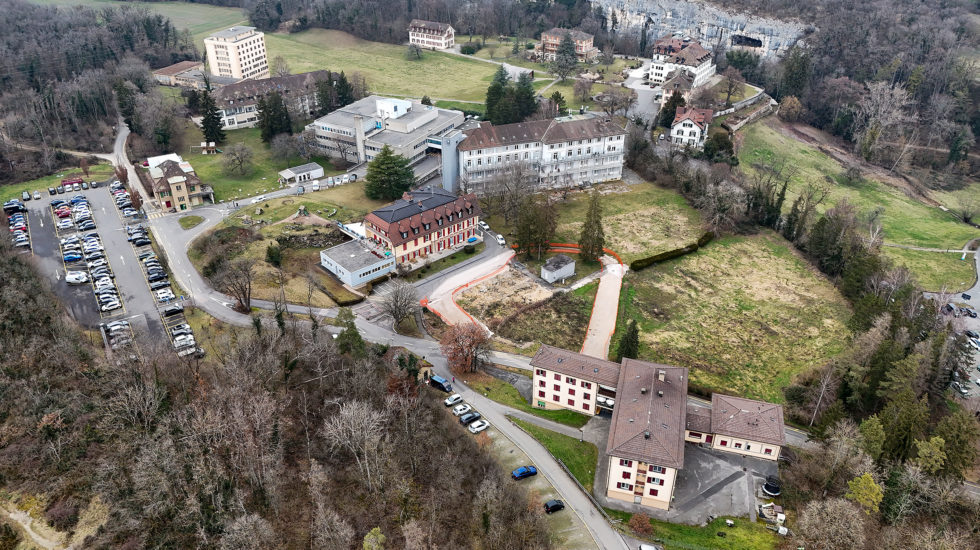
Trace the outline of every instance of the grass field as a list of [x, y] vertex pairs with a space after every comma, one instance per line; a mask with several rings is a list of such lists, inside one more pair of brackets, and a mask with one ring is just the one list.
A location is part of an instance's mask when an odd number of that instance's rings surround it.
[[[207, 155], [180, 152], [186, 160], [191, 163], [202, 182], [213, 187], [216, 200], [221, 201], [234, 200], [278, 189], [278, 171], [308, 162], [319, 162], [324, 168], [326, 177], [344, 173], [334, 169], [327, 158], [314, 158], [309, 161], [297, 157], [285, 160], [275, 159], [270, 150], [261, 140], [260, 130], [255, 128], [226, 131], [227, 140], [221, 148], [226, 149], [236, 143], [243, 143], [251, 149], [253, 154], [251, 170], [246, 175], [227, 174], [223, 166], [224, 158], [223, 154]], [[203, 140], [200, 128], [189, 122], [185, 128], [184, 144], [197, 144]]]
[[204, 218], [200, 216], [190, 215], [188, 216], [183, 216], [178, 219], [178, 223], [186, 230], [195, 227], [204, 221]]
[[[699, 213], [688, 205], [685, 199], [675, 191], [662, 188], [650, 183], [644, 183], [636, 185], [609, 184], [600, 185], [604, 232], [606, 237], [606, 247], [616, 251], [626, 262], [683, 246], [697, 240], [701, 233], [701, 221]], [[570, 195], [568, 200], [558, 205], [558, 226], [555, 241], [577, 243], [588, 208], [589, 196], [588, 192], [578, 192]], [[502, 216], [492, 216], [487, 220], [492, 228], [507, 235], [513, 235], [513, 227], [504, 224]]]
[[31, 193], [36, 190], [41, 191], [43, 201], [48, 198], [48, 188], [59, 185], [62, 179], [70, 177], [81, 177], [88, 181], [96, 180], [101, 181], [106, 179], [114, 173], [112, 165], [107, 163], [90, 166], [88, 178], [76, 165], [63, 168], [51, 175], [25, 182], [0, 186], [0, 200], [5, 201], [15, 198], [20, 199], [23, 191], [27, 191]]
[[[652, 519], [653, 534], [649, 539], [665, 545], [666, 550], [771, 550], [776, 548], [777, 538], [773, 532], [766, 529], [762, 522], [751, 522], [744, 518], [731, 518], [719, 517], [702, 527], [671, 523]], [[633, 514], [607, 508], [606, 512], [615, 519], [621, 519], [623, 526], [627, 525]], [[725, 519], [733, 519], [735, 527], [727, 527]], [[720, 532], [726, 533], [725, 537], [716, 536]]]
[[435, 261], [407, 275], [407, 280], [418, 279], [423, 279], [440, 272], [478, 254], [482, 253], [486, 245], [482, 241], [474, 245], [473, 252], [469, 254], [462, 250], [459, 250], [450, 255]]
[[831, 283], [821, 275], [784, 240], [774, 233], [764, 232], [751, 237], [726, 237], [713, 242], [695, 253], [627, 275], [620, 301], [619, 323], [610, 351], [614, 351], [627, 319], [636, 318], [641, 332], [641, 358], [690, 368], [690, 381], [706, 388], [779, 403], [784, 400], [781, 389], [789, 384], [794, 375], [818, 366], [843, 349], [850, 335], [845, 324], [851, 313], [848, 304]]
[[446, 109], [459, 110], [459, 111], [479, 113], [481, 117], [485, 115], [486, 107], [484, 103], [468, 103], [455, 101], [437, 100], [433, 102], [435, 106]]
[[965, 260], [961, 260], [962, 253], [948, 253], [911, 250], [892, 247], [882, 247], [883, 254], [893, 260], [896, 264], [903, 265], [914, 273], [923, 290], [937, 292], [945, 288], [951, 292], [958, 293], [971, 287], [976, 276], [974, 258], [972, 253], [968, 253]]
[[980, 237], [980, 230], [959, 222], [951, 215], [907, 196], [901, 191], [876, 181], [866, 180], [854, 185], [839, 184], [836, 179], [843, 169], [840, 163], [815, 147], [780, 133], [773, 125], [781, 124], [771, 117], [762, 122], [750, 125], [742, 130], [743, 139], [739, 155], [743, 170], [751, 174], [753, 163], [783, 159], [795, 171], [784, 206], [787, 212], [799, 189], [808, 182], [819, 183], [833, 179], [831, 194], [821, 209], [825, 210], [845, 198], [864, 212], [870, 212], [879, 207], [883, 209], [881, 220], [886, 242], [927, 247], [960, 249], [971, 239]]
[[432, 99], [469, 100], [483, 101], [496, 66], [491, 64], [441, 52], [424, 51], [422, 60], [410, 61], [405, 58], [405, 46], [366, 41], [339, 31], [313, 29], [293, 34], [266, 34], [266, 40], [269, 59], [277, 55], [283, 55], [294, 73], [320, 69], [329, 69], [333, 71], [359, 72], [365, 77], [372, 92], [380, 94], [402, 94], [417, 97], [428, 94]]
[[530, 406], [512, 385], [504, 381], [482, 372], [465, 374], [465, 382], [470, 388], [499, 403], [542, 418], [577, 428], [584, 426], [591, 417], [567, 409], [551, 410], [538, 409]]
[[591, 493], [593, 487], [598, 458], [598, 450], [594, 444], [587, 442], [582, 442], [574, 438], [545, 429], [521, 420], [512, 417], [509, 419], [525, 430], [536, 439], [557, 459], [561, 460], [577, 480]]

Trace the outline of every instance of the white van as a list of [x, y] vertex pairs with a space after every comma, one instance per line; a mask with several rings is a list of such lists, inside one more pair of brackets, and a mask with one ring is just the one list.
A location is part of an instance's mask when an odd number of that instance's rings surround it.
[[325, 181], [327, 187], [331, 187], [335, 185], [335, 182], [333, 177], [327, 177]]
[[320, 185], [319, 180], [315, 180], [308, 184], [308, 187], [311, 192], [320, 190]]
[[348, 174], [346, 174], [341, 177], [341, 182], [342, 184], [346, 184], [350, 182], [350, 175]]

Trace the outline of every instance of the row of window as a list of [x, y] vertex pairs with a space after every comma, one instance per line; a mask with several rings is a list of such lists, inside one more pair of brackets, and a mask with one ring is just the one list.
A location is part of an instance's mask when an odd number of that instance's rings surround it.
[[[617, 482], [617, 489], [619, 489], [632, 492], [634, 490], [634, 486], [631, 484], [623, 482]], [[659, 495], [659, 490], [650, 488], [649, 491], [649, 495], [655, 497]]]
[[[656, 473], [666, 473], [666, 468], [659, 466], [655, 465], [651, 465], [647, 470]], [[619, 463], [621, 467], [622, 466], [632, 468], [633, 464], [633, 460], [625, 459], [620, 459]]]
[[[592, 383], [585, 381], [580, 381], [575, 378], [570, 376], [565, 376], [565, 383], [568, 384], [575, 385], [580, 382], [582, 387], [586, 389], [592, 389]], [[543, 369], [536, 369], [535, 373], [537, 376], [546, 377], [548, 372]], [[562, 381], [562, 375], [558, 373], [554, 373], [553, 376], [554, 380], [558, 381]]]
[[[561, 404], [561, 399], [560, 395], [555, 394], [550, 398], [554, 403]], [[568, 407], [575, 407], [576, 403], [575, 399], [569, 398], [568, 397], [567, 402]], [[590, 405], [587, 401], [581, 404], [582, 409], [587, 411], [591, 410]], [[538, 390], [538, 397], [542, 398], [546, 398], [546, 392], [543, 390]], [[585, 394], [587, 400], [590, 394]]]
[[[737, 450], [743, 450], [743, 443], [739, 442], [733, 442], [733, 448]], [[773, 449], [768, 447], [764, 447], [763, 451], [765, 455], [773, 455]], [[721, 439], [718, 444], [722, 447], [728, 447], [728, 440]], [[752, 451], [752, 445], [747, 442], [744, 446], [744, 450], [748, 451]]]
[[[467, 226], [474, 225], [476, 220], [470, 219], [462, 223], [463, 227]], [[422, 225], [424, 230], [429, 231], [431, 227], [431, 223], [423, 223]], [[417, 235], [420, 231], [418, 227], [412, 227], [412, 234]], [[438, 226], [443, 226], [443, 218], [438, 218], [436, 221]], [[408, 238], [408, 232], [401, 232], [400, 234], [402, 238]], [[467, 214], [472, 215], [473, 211], [472, 207], [466, 209]], [[462, 218], [463, 213], [462, 209], [455, 214], [460, 218]], [[449, 223], [453, 221], [454, 214], [449, 214], [448, 219]], [[451, 229], [455, 231], [459, 229], [455, 227]]]
[[[567, 388], [567, 394], [570, 396], [575, 396], [576, 388]], [[562, 391], [561, 387], [558, 383], [553, 385], [553, 390], [558, 392]], [[591, 394], [587, 392], [583, 394], [583, 400], [588, 400], [591, 398]], [[546, 387], [546, 382], [543, 380], [539, 380], [539, 387], [544, 388]]]

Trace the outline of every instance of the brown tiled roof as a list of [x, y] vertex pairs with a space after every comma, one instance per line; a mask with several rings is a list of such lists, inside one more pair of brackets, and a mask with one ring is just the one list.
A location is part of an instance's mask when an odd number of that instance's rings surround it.
[[451, 26], [451, 24], [417, 19], [413, 19], [410, 23], [409, 28], [410, 31], [428, 33], [444, 34]]
[[193, 186], [198, 186], [202, 184], [195, 172], [184, 172], [179, 163], [172, 160], [167, 160], [158, 165], [162, 173], [162, 177], [153, 181], [153, 189], [155, 194], [161, 191], [171, 191], [169, 181], [170, 178], [177, 177], [184, 177], [186, 181], [186, 185]]
[[699, 109], [683, 107], [677, 107], [675, 117], [671, 127], [683, 121], [689, 120], [703, 129], [707, 128], [711, 123], [713, 116], [713, 111], [710, 109]]
[[[623, 362], [618, 383], [617, 396], [606, 451], [609, 455], [677, 469], [684, 468], [684, 437], [688, 376], [688, 369], [657, 364], [626, 358]], [[664, 381], [660, 381], [658, 375], [664, 373]]]
[[670, 62], [677, 64], [681, 64], [691, 66], [698, 66], [712, 54], [697, 42], [686, 40], [671, 35], [655, 40], [653, 47], [653, 54], [667, 55], [671, 56]]
[[625, 134], [625, 131], [616, 124], [601, 117], [565, 120], [540, 120], [495, 126], [488, 122], [482, 122], [478, 128], [464, 131], [467, 137], [457, 148], [466, 151], [532, 142], [541, 142], [547, 144]]
[[704, 48], [698, 43], [695, 42], [690, 44], [674, 56], [675, 63], [696, 67], [700, 65], [711, 56], [710, 52]]
[[688, 404], [686, 415], [686, 429], [691, 431], [703, 433], [711, 433], [711, 410], [706, 407]]
[[676, 91], [690, 91], [693, 87], [694, 77], [695, 76], [688, 71], [683, 69], [677, 69], [670, 73], [662, 86], [663, 90], [671, 92]]
[[325, 70], [318, 70], [306, 73], [261, 79], [249, 79], [226, 85], [215, 91], [214, 96], [217, 105], [220, 109], [229, 106], [232, 100], [240, 103], [257, 102], [259, 98], [273, 91], [279, 91], [286, 99], [315, 92], [316, 81], [324, 81], [329, 79], [330, 72]]
[[546, 36], [557, 37], [559, 40], [563, 38], [565, 34], [570, 34], [572, 39], [578, 41], [585, 41], [593, 39], [593, 35], [574, 29], [565, 29], [556, 27], [542, 33], [541, 38], [543, 41]]
[[[416, 239], [420, 239], [427, 235], [446, 228], [450, 225], [479, 216], [481, 212], [479, 202], [473, 193], [457, 197], [443, 188], [429, 188], [413, 191], [400, 199], [367, 215], [364, 221], [387, 233], [387, 237], [394, 246]], [[451, 213], [454, 217], [452, 222], [446, 222], [440, 227], [435, 220], [447, 218]], [[424, 224], [430, 224], [427, 231]], [[406, 233], [407, 237], [402, 237], [402, 233]]]
[[711, 425], [712, 433], [777, 445], [783, 445], [785, 440], [784, 433], [783, 411], [782, 406], [765, 402], [713, 393], [712, 398]]
[[655, 40], [653, 47], [653, 53], [658, 54], [670, 54], [678, 52], [684, 47], [684, 42], [683, 40], [672, 35], [668, 35]]
[[616, 387], [620, 374], [620, 364], [569, 351], [543, 344], [530, 362], [531, 366], [563, 374], [610, 387]]
[[182, 72], [199, 67], [203, 67], [203, 63], [198, 61], [182, 61], [175, 64], [152, 71], [154, 75], [167, 76], [173, 76]]

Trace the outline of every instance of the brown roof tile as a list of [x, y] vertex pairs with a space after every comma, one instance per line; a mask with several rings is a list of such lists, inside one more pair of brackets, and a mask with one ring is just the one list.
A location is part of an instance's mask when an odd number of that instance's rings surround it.
[[[684, 437], [688, 376], [688, 369], [657, 364], [626, 358], [623, 362], [619, 377], [616, 401], [606, 451], [609, 455], [677, 469], [684, 468]], [[659, 379], [662, 372], [664, 380]]]
[[712, 398], [711, 425], [712, 433], [778, 445], [783, 445], [785, 441], [784, 432], [783, 411], [782, 406], [765, 402], [713, 393]]
[[675, 116], [672, 127], [682, 121], [689, 120], [703, 129], [709, 126], [713, 118], [713, 111], [710, 109], [701, 109], [682, 107], [677, 107]]
[[203, 63], [198, 61], [182, 61], [175, 64], [152, 71], [154, 75], [168, 76], [172, 76], [191, 69], [203, 67]]
[[559, 39], [559, 40], [563, 38], [565, 34], [570, 34], [572, 39], [578, 41], [587, 41], [593, 39], [593, 35], [576, 29], [565, 29], [556, 27], [548, 31], [542, 32], [541, 39], [544, 40], [546, 36], [555, 37]]
[[330, 72], [325, 70], [318, 70], [305, 73], [261, 79], [250, 79], [223, 86], [214, 92], [214, 97], [218, 107], [223, 108], [230, 105], [233, 100], [242, 103], [253, 101], [257, 102], [259, 98], [273, 91], [279, 91], [286, 99], [309, 94], [315, 92], [316, 81], [325, 81], [329, 79]]
[[432, 33], [443, 34], [451, 27], [450, 24], [417, 19], [413, 19], [410, 23], [409, 28], [410, 31], [426, 33]]
[[546, 345], [542, 345], [530, 362], [531, 366], [563, 374], [610, 387], [616, 387], [620, 374], [620, 364]]
[[691, 431], [703, 433], [711, 433], [711, 412], [710, 408], [687, 404], [686, 423], [685, 428]]

